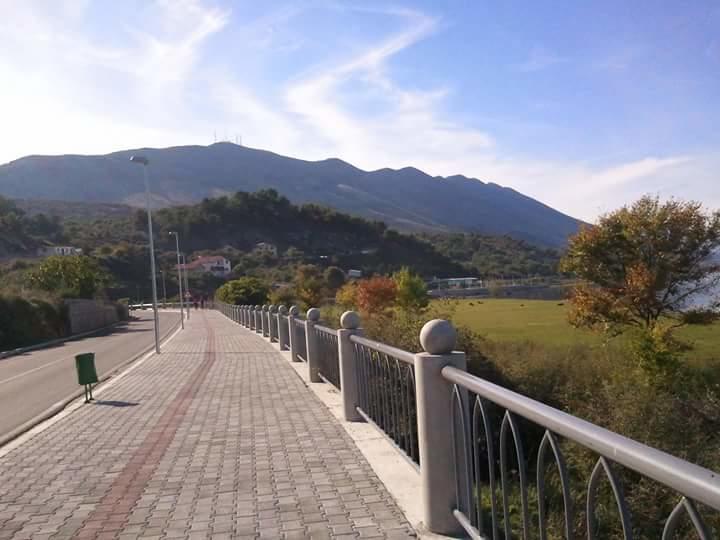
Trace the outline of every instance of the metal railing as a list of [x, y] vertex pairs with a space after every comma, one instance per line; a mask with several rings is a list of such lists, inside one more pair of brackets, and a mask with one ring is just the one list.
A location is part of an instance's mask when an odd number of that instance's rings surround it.
[[411, 462], [417, 468], [420, 464], [418, 446], [417, 421], [417, 407], [415, 389], [414, 354], [360, 336], [353, 335], [349, 338], [353, 346], [358, 382], [358, 411], [365, 419], [388, 437], [392, 442]]
[[[366, 421], [383, 433], [419, 473], [423, 504], [423, 521], [431, 532], [454, 535], [462, 531], [474, 539], [485, 539], [614, 538], [713, 538], [718, 536], [703, 517], [709, 509], [720, 510], [720, 475], [496, 385], [467, 373], [465, 354], [453, 350], [456, 332], [447, 321], [430, 321], [419, 335], [425, 352], [415, 354], [364, 338], [357, 313], [346, 318], [340, 331], [316, 324], [317, 310], [307, 320], [275, 316], [276, 325], [288, 324], [296, 359], [306, 362], [311, 382], [324, 380], [339, 390], [346, 421]], [[633, 513], [636, 493], [651, 489], [671, 490], [678, 498], [668, 499], [667, 508], [653, 509], [653, 519]], [[251, 305], [239, 308], [217, 303], [216, 309], [250, 328], [257, 310]], [[717, 528], [717, 514], [711, 524]]]
[[295, 334], [297, 351], [296, 355], [298, 360], [305, 362], [307, 362], [307, 351], [306, 332], [305, 321], [301, 319], [295, 319], [294, 323], [296, 328], [294, 328]]
[[[672, 539], [684, 518], [702, 540], [713, 538], [697, 507], [696, 501], [720, 510], [720, 484], [715, 473], [486, 381], [453, 367], [444, 367], [441, 376], [453, 385], [451, 412], [455, 458], [457, 504], [454, 513], [459, 523], [472, 538], [500, 538], [500, 528], [506, 538], [517, 537], [515, 529], [520, 528], [524, 539], [535, 537], [531, 522], [529, 498], [532, 492], [537, 496], [537, 532], [542, 540], [548, 537], [548, 499], [562, 502], [561, 508], [555, 508], [555, 522], [562, 521], [564, 538], [573, 538], [578, 532], [571, 487], [571, 475], [562, 451], [561, 439], [566, 439], [582, 446], [598, 456], [587, 481], [586, 491], [584, 529], [589, 539], [609, 537], [608, 523], [600, 523], [597, 512], [602, 505], [606, 515], [608, 505], [616, 508], [622, 538], [631, 539], [634, 534], [632, 516], [617, 469], [618, 465], [670, 488], [678, 493], [678, 501], [665, 522], [662, 539]], [[524, 455], [529, 449], [523, 444], [522, 431], [538, 427], [544, 431], [536, 451], [536, 479], [528, 475], [528, 467], [531, 463]], [[555, 493], [550, 494], [545, 475], [553, 461], [559, 475], [559, 482], [552, 486]], [[512, 472], [509, 458], [510, 438], [515, 456]], [[611, 489], [602, 491], [600, 485], [603, 475]], [[513, 474], [519, 485], [517, 490], [508, 484]], [[512, 507], [517, 504], [519, 498], [519, 515], [512, 515]], [[498, 407], [501, 412], [491, 411], [491, 407]]]
[[338, 389], [341, 389], [339, 366], [338, 339], [336, 331], [330, 328], [315, 324], [315, 328], [317, 339], [318, 361], [318, 372], [321, 378]]

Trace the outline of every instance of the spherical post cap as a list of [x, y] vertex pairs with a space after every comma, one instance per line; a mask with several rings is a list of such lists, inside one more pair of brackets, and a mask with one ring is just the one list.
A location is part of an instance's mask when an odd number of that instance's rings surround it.
[[255, 309], [256, 311], [261, 309], [261, 306], [259, 305], [255, 305]]
[[269, 308], [268, 309], [268, 305], [265, 304], [261, 306], [262, 311], [263, 311], [267, 312]]
[[278, 309], [278, 312], [283, 315], [286, 315], [288, 312], [288, 308], [284, 305], [280, 305]]
[[360, 315], [354, 311], [346, 311], [341, 315], [340, 319], [340, 323], [343, 329], [359, 329], [361, 322]]
[[320, 318], [320, 310], [317, 308], [310, 308], [307, 312], [307, 320], [315, 322], [319, 320]]
[[272, 313], [278, 312], [277, 311], [277, 306], [275, 305], [270, 305], [268, 308], [268, 310]]
[[289, 308], [289, 314], [293, 316], [297, 316], [299, 313], [299, 308], [296, 306], [294, 305]]
[[419, 339], [422, 347], [428, 353], [437, 355], [446, 354], [452, 352], [456, 344], [457, 333], [454, 327], [449, 321], [440, 319], [435, 319], [426, 323], [421, 330]]

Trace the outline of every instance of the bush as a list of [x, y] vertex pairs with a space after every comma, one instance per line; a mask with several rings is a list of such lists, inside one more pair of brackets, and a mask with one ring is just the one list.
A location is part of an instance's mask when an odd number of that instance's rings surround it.
[[257, 278], [251, 277], [243, 277], [236, 280], [229, 281], [216, 290], [216, 300], [229, 304], [240, 305], [246, 304], [255, 305], [261, 305], [267, 303], [270, 290], [268, 285], [263, 281]]
[[67, 321], [65, 311], [60, 301], [51, 302], [35, 299], [27, 299], [17, 296], [0, 296], [0, 350], [8, 350], [30, 345], [62, 337], [67, 334]]

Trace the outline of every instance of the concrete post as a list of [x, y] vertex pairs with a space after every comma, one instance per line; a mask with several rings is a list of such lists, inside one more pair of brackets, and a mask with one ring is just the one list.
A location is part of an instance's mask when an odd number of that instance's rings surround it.
[[277, 317], [278, 323], [278, 339], [280, 350], [285, 350], [289, 348], [289, 326], [287, 317], [288, 315], [288, 310], [286, 306], [282, 305], [278, 309], [278, 313]]
[[269, 332], [269, 320], [268, 316], [269, 310], [269, 305], [266, 304], [262, 306], [261, 317], [261, 325], [262, 333], [263, 337], [269, 337], [270, 333]]
[[450, 366], [466, 370], [466, 358], [463, 352], [453, 351], [456, 340], [456, 331], [450, 322], [437, 319], [425, 324], [420, 333], [420, 342], [425, 352], [415, 355], [415, 366], [418, 433], [424, 524], [433, 533], [449, 535], [460, 533], [462, 529], [453, 515], [453, 511], [456, 506], [456, 469], [452, 435], [453, 424], [451, 407], [452, 385], [443, 379], [441, 372], [444, 367]]
[[288, 313], [288, 335], [289, 345], [291, 356], [291, 361], [297, 362], [300, 360], [297, 358], [298, 348], [296, 326], [295, 319], [299, 313], [299, 309], [295, 306], [291, 306]]
[[323, 382], [319, 375], [318, 356], [318, 346], [315, 325], [320, 318], [320, 310], [316, 308], [310, 308], [307, 312], [305, 324], [306, 334], [306, 347], [309, 378], [310, 382]]
[[255, 309], [255, 332], [261, 334], [262, 332], [262, 316], [261, 318], [262, 310], [262, 306], [256, 304]]
[[278, 339], [276, 323], [277, 321], [277, 305], [270, 305], [268, 308], [268, 334], [269, 340], [272, 344], [273, 341]]
[[341, 329], [337, 330], [338, 340], [339, 366], [344, 419], [351, 422], [363, 421], [362, 416], [358, 413], [357, 408], [359, 401], [359, 390], [353, 343], [349, 340], [351, 335], [362, 335], [363, 331], [360, 327], [360, 315], [353, 311], [345, 311], [340, 318]]

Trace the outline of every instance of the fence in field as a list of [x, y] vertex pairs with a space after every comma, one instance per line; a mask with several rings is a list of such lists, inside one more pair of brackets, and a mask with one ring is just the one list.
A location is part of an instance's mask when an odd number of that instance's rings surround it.
[[[358, 314], [344, 312], [337, 330], [318, 324], [320, 311], [312, 307], [302, 319], [296, 307], [215, 305], [217, 309], [249, 330], [257, 332], [290, 351], [291, 360], [306, 362], [311, 382], [325, 382], [336, 387], [341, 394], [345, 421], [366, 421], [382, 433], [415, 468], [421, 479], [425, 527], [438, 534], [465, 534], [473, 539], [548, 538], [647, 538], [634, 524], [627, 491], [650, 482], [674, 495], [673, 503], [657, 524], [662, 539], [698, 537], [703, 540], [717, 537], [717, 512], [720, 508], [720, 477], [716, 473], [583, 420], [467, 373], [465, 353], [454, 350], [457, 335], [449, 321], [430, 320], [418, 336], [424, 352], [412, 353], [364, 338]], [[565, 458], [568, 445], [585, 449], [594, 461], [586, 475]]]

